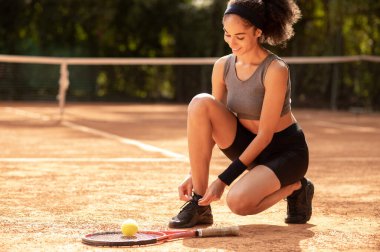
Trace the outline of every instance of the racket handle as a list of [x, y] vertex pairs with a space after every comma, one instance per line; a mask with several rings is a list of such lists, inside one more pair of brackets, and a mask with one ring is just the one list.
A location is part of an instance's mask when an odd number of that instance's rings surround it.
[[204, 237], [223, 236], [238, 236], [239, 234], [239, 226], [234, 226], [230, 227], [218, 228], [213, 228], [197, 229], [196, 231], [196, 235], [199, 237]]

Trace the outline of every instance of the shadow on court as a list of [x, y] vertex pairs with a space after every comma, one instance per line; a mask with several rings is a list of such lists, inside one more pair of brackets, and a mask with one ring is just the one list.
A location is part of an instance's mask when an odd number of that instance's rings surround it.
[[192, 239], [184, 240], [182, 245], [194, 249], [211, 249], [209, 248], [233, 251], [297, 251], [301, 251], [300, 243], [304, 240], [308, 239], [314, 236], [314, 233], [310, 229], [315, 226], [311, 224], [283, 226], [259, 224], [257, 225], [254, 224], [250, 225], [244, 225], [240, 226], [240, 235], [237, 237], [232, 237]]

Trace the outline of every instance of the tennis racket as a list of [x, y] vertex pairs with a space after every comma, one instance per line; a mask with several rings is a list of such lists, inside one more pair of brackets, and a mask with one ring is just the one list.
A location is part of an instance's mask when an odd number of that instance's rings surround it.
[[152, 244], [159, 244], [168, 241], [185, 238], [209, 237], [232, 236], [239, 236], [239, 226], [232, 226], [234, 227], [210, 228], [187, 230], [179, 230], [157, 231], [141, 231], [137, 232], [134, 236], [125, 236], [120, 232], [102, 232], [85, 235], [82, 239], [82, 243], [87, 245], [98, 246], [138, 246]]

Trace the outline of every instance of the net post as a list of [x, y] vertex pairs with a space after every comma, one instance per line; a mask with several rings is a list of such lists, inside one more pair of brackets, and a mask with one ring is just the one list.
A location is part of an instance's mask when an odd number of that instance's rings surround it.
[[62, 62], [60, 65], [60, 69], [59, 88], [59, 92], [57, 96], [58, 102], [59, 100], [60, 119], [61, 120], [63, 119], [66, 96], [66, 93], [69, 86], [69, 75], [68, 66], [66, 62]]

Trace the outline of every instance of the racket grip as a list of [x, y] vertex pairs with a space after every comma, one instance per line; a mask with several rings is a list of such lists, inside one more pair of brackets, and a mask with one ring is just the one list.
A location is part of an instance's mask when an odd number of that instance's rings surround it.
[[197, 236], [200, 237], [227, 236], [238, 236], [239, 234], [239, 228], [238, 226], [235, 226], [231, 227], [217, 228], [213, 228], [197, 229], [196, 232]]

